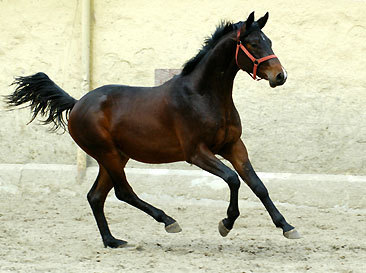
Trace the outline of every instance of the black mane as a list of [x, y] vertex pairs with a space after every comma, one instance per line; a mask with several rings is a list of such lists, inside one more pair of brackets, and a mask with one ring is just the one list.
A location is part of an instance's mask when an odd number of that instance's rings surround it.
[[182, 71], [182, 75], [187, 75], [191, 73], [198, 64], [209, 51], [215, 47], [215, 46], [222, 37], [234, 30], [236, 30], [245, 22], [239, 22], [234, 24], [230, 22], [224, 21], [222, 21], [216, 29], [214, 33], [213, 33], [211, 37], [207, 37], [205, 40], [202, 48], [197, 55], [188, 61], [184, 66]]

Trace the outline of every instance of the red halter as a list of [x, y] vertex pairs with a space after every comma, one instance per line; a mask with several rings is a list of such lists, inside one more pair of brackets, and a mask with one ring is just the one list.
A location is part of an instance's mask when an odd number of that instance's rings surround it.
[[[263, 62], [273, 58], [277, 58], [277, 56], [273, 54], [271, 55], [269, 55], [259, 59], [256, 59], [244, 46], [241, 42], [240, 39], [240, 28], [237, 33], [237, 43], [235, 59], [236, 59], [236, 63], [240, 69], [245, 70], [241, 68], [240, 67], [238, 63], [238, 56], [239, 48], [244, 52], [253, 63], [253, 72], [251, 76], [254, 80], [261, 80], [256, 78], [257, 70], [259, 65]], [[249, 73], [248, 73], [249, 75], [251, 74]]]

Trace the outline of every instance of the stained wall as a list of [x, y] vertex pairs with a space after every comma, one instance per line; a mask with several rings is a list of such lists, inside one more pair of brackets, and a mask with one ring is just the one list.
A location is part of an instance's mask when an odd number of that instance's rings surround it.
[[[268, 1], [190, 1], [137, 0], [131, 1], [104, 1], [94, 0], [92, 14], [92, 88], [111, 83], [147, 86], [154, 85], [154, 69], [178, 69], [200, 49], [204, 39], [214, 31], [217, 24], [224, 19], [235, 21], [245, 20], [249, 13], [255, 9], [257, 18], [269, 10], [270, 18], [263, 31], [273, 40], [273, 49], [288, 72], [288, 82], [283, 86], [272, 90], [266, 81], [254, 82], [245, 72], [238, 73], [234, 88], [234, 100], [241, 116], [243, 128], [243, 139], [248, 149], [253, 164], [257, 170], [272, 172], [319, 173], [366, 175], [366, 95], [366, 68], [363, 60], [366, 49], [366, 1], [345, 0], [327, 1]], [[40, 71], [47, 73], [55, 82], [76, 98], [80, 98], [81, 70], [81, 1], [59, 0], [42, 1], [28, 0], [2, 0], [0, 6], [0, 95], [9, 94], [13, 89], [10, 85], [14, 76], [31, 74]], [[36, 122], [26, 125], [30, 117], [29, 109], [7, 112], [2, 103], [0, 109], [0, 164], [31, 163], [76, 164], [76, 146], [68, 134], [59, 135], [49, 133], [47, 127]], [[184, 168], [184, 164], [170, 165], [175, 168]]]

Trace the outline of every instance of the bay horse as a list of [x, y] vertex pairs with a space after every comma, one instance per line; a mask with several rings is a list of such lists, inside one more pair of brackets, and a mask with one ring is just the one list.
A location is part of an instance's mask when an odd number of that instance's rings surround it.
[[[221, 178], [227, 183], [230, 190], [230, 200], [227, 212], [227, 217], [219, 222], [219, 233], [224, 237], [229, 233], [239, 215], [238, 200], [238, 192], [240, 185], [239, 175], [263, 203], [276, 227], [281, 228], [285, 237], [291, 239], [301, 238], [296, 229], [288, 223], [273, 203], [266, 188], [255, 172], [249, 160], [247, 150], [240, 137], [242, 132], [240, 117], [234, 105], [232, 94], [234, 78], [240, 69], [247, 72], [254, 79], [260, 78], [268, 80], [271, 87], [279, 86], [285, 83], [287, 75], [279, 60], [273, 53], [270, 39], [261, 31], [268, 19], [268, 12], [255, 22], [253, 11], [244, 22], [233, 23], [222, 22], [211, 37], [207, 39], [199, 53], [185, 64], [181, 73], [160, 86], [152, 87], [136, 87], [121, 85], [106, 85], [89, 92], [79, 100], [74, 99], [41, 72], [31, 76], [15, 78], [16, 90], [5, 98], [10, 108], [27, 102], [33, 115], [31, 121], [39, 114], [46, 118], [42, 123], [54, 125], [53, 129], [63, 128], [68, 130], [74, 141], [99, 164], [99, 173], [87, 196], [105, 246], [114, 248], [126, 245], [126, 241], [117, 239], [111, 234], [104, 212], [105, 199], [113, 187], [117, 198], [145, 212], [159, 222], [163, 223], [167, 232], [174, 233], [181, 231], [180, 225], [163, 211], [140, 199], [134, 192], [127, 180], [124, 168], [130, 158], [145, 163], [165, 163], [185, 161]], [[232, 164], [234, 171], [221, 162], [215, 155], [220, 155]]]

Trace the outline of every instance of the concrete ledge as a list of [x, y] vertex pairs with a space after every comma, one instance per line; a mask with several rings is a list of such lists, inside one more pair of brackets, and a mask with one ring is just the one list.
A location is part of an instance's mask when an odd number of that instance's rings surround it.
[[[366, 176], [344, 175], [322, 174], [308, 174], [286, 173], [257, 172], [258, 176], [267, 181], [274, 180], [292, 180], [315, 181], [333, 181], [356, 182], [366, 182]], [[9, 174], [20, 179], [24, 179], [21, 174], [33, 171], [42, 171], [48, 173], [54, 172], [71, 173], [76, 175], [77, 171], [77, 165], [55, 164], [35, 164], [31, 163], [29, 164], [0, 164], [0, 175]], [[188, 176], [215, 177], [206, 171], [193, 169], [194, 170], [184, 170], [161, 168], [125, 168], [127, 174], [139, 174], [165, 176]], [[99, 168], [94, 166], [92, 167], [88, 167], [86, 171], [86, 177], [93, 174], [97, 174]]]
[[[314, 174], [275, 173], [258, 172], [259, 176], [266, 185], [274, 202], [278, 204], [288, 204], [298, 206], [307, 206], [325, 209], [330, 208], [338, 208], [358, 210], [366, 208], [366, 176]], [[193, 170], [162, 169], [126, 168], [126, 172], [129, 182], [137, 194], [148, 201], [158, 198], [177, 198], [193, 200], [229, 200], [229, 190], [225, 182], [219, 178], [204, 171], [191, 168]], [[20, 194], [25, 196], [29, 194], [45, 194], [49, 195], [58, 194], [70, 196], [80, 195], [84, 197], [91, 187], [97, 175], [98, 167], [88, 167], [81, 183], [76, 183], [77, 171], [76, 165], [41, 164], [0, 164], [0, 193]], [[256, 197], [244, 183], [240, 190], [240, 200], [246, 202], [255, 202], [261, 205]]]

